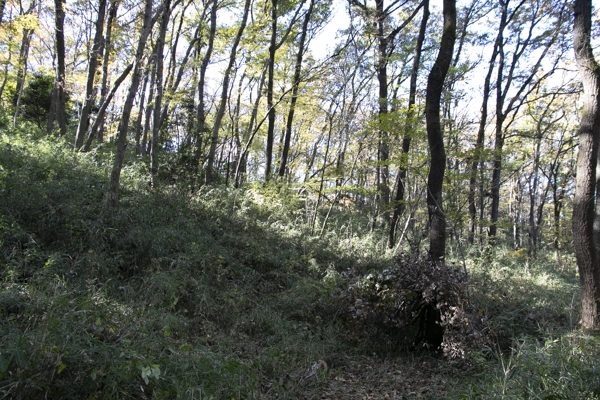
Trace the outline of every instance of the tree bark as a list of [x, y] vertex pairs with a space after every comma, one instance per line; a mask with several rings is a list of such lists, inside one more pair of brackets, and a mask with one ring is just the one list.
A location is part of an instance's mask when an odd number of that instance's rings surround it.
[[[120, 176], [124, 159], [127, 142], [127, 136], [132, 108], [139, 84], [141, 65], [148, 37], [157, 18], [152, 16], [152, 0], [146, 0], [145, 3], [143, 17], [143, 26], [139, 37], [134, 60], [133, 72], [129, 89], [123, 107], [122, 117], [119, 124], [117, 136], [117, 146], [114, 163], [111, 172], [107, 197], [107, 205], [114, 208], [118, 207], [119, 201], [119, 196]], [[162, 10], [158, 10], [156, 15], [159, 15]]]
[[205, 93], [206, 73], [208, 67], [211, 59], [214, 46], [214, 41], [216, 33], [218, 4], [218, 0], [213, 0], [211, 6], [210, 21], [210, 25], [207, 48], [202, 60], [199, 73], [198, 88], [198, 93], [197, 122], [195, 142], [195, 147], [192, 159], [192, 172], [194, 176], [193, 182], [197, 181], [195, 175], [199, 174], [199, 167], [201, 155], [203, 147], [203, 138], [208, 129], [206, 125], [206, 113], [204, 97]]
[[110, 103], [116, 92], [122, 83], [129, 74], [133, 68], [134, 64], [130, 63], [125, 69], [115, 82], [112, 89], [107, 95], [100, 107], [96, 118], [91, 128], [90, 133], [88, 137], [84, 146], [84, 153], [90, 150], [92, 142], [95, 136], [95, 132], [99, 132], [101, 130], [99, 127], [103, 122], [106, 109]]
[[79, 150], [83, 145], [90, 123], [90, 115], [93, 103], [95, 102], [94, 88], [94, 84], [96, 72], [99, 62], [99, 58], [102, 57], [103, 39], [103, 32], [107, 0], [99, 0], [98, 7], [98, 14], [95, 25], [95, 34], [89, 61], [88, 66], [88, 73], [86, 83], [86, 90], [84, 102], [82, 108], [75, 139], [75, 150]]
[[63, 0], [54, 0], [55, 12], [55, 42], [56, 70], [54, 94], [52, 98], [53, 104], [51, 107], [51, 113], [48, 125], [48, 134], [52, 131], [54, 123], [56, 121], [60, 129], [59, 133], [61, 136], [65, 135], [67, 130], [66, 123], [66, 85], [65, 76], [66, 72], [65, 57], [65, 47], [64, 24], [65, 14]]
[[155, 91], [153, 105], [153, 115], [152, 136], [150, 154], [150, 184], [153, 188], [156, 184], [156, 176], [158, 172], [158, 152], [160, 131], [162, 123], [161, 119], [162, 103], [164, 89], [163, 82], [164, 54], [164, 50], [166, 34], [171, 13], [171, 0], [164, 0], [160, 27], [154, 54], [156, 75], [155, 80]]
[[396, 183], [396, 191], [394, 209], [390, 223], [390, 229], [388, 239], [388, 248], [393, 248], [395, 244], [396, 232], [399, 217], [403, 213], [405, 206], [404, 201], [406, 189], [405, 187], [407, 174], [407, 159], [410, 148], [412, 136], [414, 132], [416, 113], [415, 107], [416, 101], [418, 70], [419, 72], [421, 55], [429, 16], [429, 0], [423, 0], [423, 14], [414, 55], [410, 79], [408, 110], [406, 118], [405, 132], [402, 143], [401, 164]]
[[455, 0], [443, 0], [443, 7], [444, 26], [441, 40], [439, 53], [428, 77], [425, 108], [428, 140], [431, 160], [427, 186], [427, 200], [430, 229], [430, 254], [433, 260], [437, 261], [444, 258], [445, 254], [446, 229], [445, 215], [443, 211], [443, 198], [442, 193], [446, 159], [443, 136], [440, 118], [440, 104], [444, 81], [451, 63], [456, 35], [456, 7]]
[[600, 67], [594, 57], [591, 41], [592, 0], [575, 0], [574, 7], [574, 46], [576, 59], [584, 90], [582, 101], [583, 106], [580, 125], [578, 132], [579, 140], [573, 210], [573, 240], [582, 290], [582, 312], [581, 323], [584, 329], [600, 329], [600, 270], [598, 249], [595, 244], [594, 236], [599, 234], [594, 230], [596, 191], [596, 170], [598, 150], [600, 135]]
[[273, 152], [275, 121], [274, 90], [274, 72], [275, 56], [277, 48], [277, 21], [278, 17], [277, 4], [277, 0], [271, 0], [271, 35], [269, 49], [269, 61], [267, 71], [267, 97], [268, 119], [267, 136], [265, 174], [265, 182], [269, 182], [271, 173]]
[[281, 177], [285, 176], [290, 145], [295, 107], [297, 100], [299, 87], [301, 80], [301, 75], [302, 63], [305, 50], [305, 44], [308, 31], [308, 27], [311, 17], [315, 1], [316, 0], [310, 0], [309, 10], [307, 10], [303, 24], [298, 50], [293, 81], [292, 95], [290, 103], [290, 109], [288, 114], [284, 142], [278, 175]]
[[224, 73], [222, 85], [222, 91], [219, 105], [212, 132], [211, 141], [205, 174], [205, 184], [212, 184], [215, 178], [214, 173], [214, 161], [218, 139], [220, 126], [224, 115], [228, 97], [230, 75], [236, 59], [237, 49], [246, 26], [251, 0], [246, 0], [242, 20], [230, 52], [229, 62]]

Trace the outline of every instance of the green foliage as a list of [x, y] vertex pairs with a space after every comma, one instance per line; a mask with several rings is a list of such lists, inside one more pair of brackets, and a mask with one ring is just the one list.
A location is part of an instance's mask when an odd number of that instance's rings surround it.
[[54, 87], [54, 77], [50, 75], [35, 73], [28, 82], [23, 91], [20, 101], [23, 119], [36, 123], [40, 129], [46, 123], [51, 105], [51, 94]]
[[[443, 273], [422, 259], [402, 257], [394, 261], [385, 253], [385, 237], [376, 231], [369, 233], [370, 217], [344, 198], [334, 202], [323, 235], [311, 234], [311, 222], [315, 214], [320, 228], [326, 216], [315, 208], [315, 188], [280, 184], [234, 189], [216, 186], [189, 193], [186, 186], [167, 182], [151, 191], [147, 190], [148, 166], [129, 151], [122, 176], [122, 200], [119, 210], [107, 210], [103, 204], [114, 144], [102, 144], [88, 154], [73, 153], [70, 143], [32, 130], [27, 133], [13, 131], [0, 135], [0, 377], [0, 397], [20, 399], [55, 398], [313, 398], [339, 386], [339, 393], [351, 394], [350, 374], [360, 387], [395, 381], [397, 366], [416, 375], [423, 365], [438, 365], [446, 385], [444, 391], [428, 393], [433, 398], [597, 398], [600, 385], [597, 378], [598, 338], [577, 332], [579, 289], [573, 261], [565, 254], [560, 264], [544, 257], [534, 263], [517, 251], [499, 246], [471, 254], [466, 263], [470, 279], [450, 266], [442, 267]], [[440, 309], [449, 355], [460, 356], [453, 361], [435, 359], [428, 363], [390, 351], [412, 343], [418, 331], [419, 309], [409, 307], [413, 298]], [[340, 354], [351, 362], [310, 376], [311, 365]], [[414, 378], [408, 399], [416, 386], [429, 386], [425, 380]], [[359, 309], [372, 319], [352, 318]], [[480, 334], [491, 342], [471, 340]], [[352, 370], [355, 361], [365, 368]], [[469, 294], [471, 309], [463, 302]]]

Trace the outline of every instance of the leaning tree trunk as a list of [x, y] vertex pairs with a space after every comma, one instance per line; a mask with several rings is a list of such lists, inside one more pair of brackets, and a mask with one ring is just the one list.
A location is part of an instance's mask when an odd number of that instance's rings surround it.
[[99, 0], [98, 9], [98, 14], [95, 25], [95, 34], [89, 61], [88, 66], [88, 72], [86, 84], [86, 90], [85, 97], [77, 130], [75, 141], [75, 150], [79, 150], [83, 146], [90, 123], [90, 115], [94, 101], [95, 103], [94, 86], [95, 76], [99, 61], [102, 56], [103, 44], [103, 31], [106, 6], [107, 0]]
[[303, 23], [297, 55], [293, 80], [292, 96], [290, 102], [290, 108], [286, 124], [286, 128], [282, 153], [278, 175], [283, 178], [286, 172], [289, 153], [295, 107], [297, 101], [300, 82], [301, 82], [301, 73], [303, 57], [306, 50], [305, 46], [308, 28], [314, 6], [315, 0], [311, 0]]
[[444, 0], [443, 5], [444, 28], [440, 45], [440, 51], [428, 77], [425, 108], [428, 140], [431, 159], [427, 187], [427, 200], [430, 228], [430, 255], [434, 261], [442, 259], [445, 255], [445, 233], [446, 223], [442, 205], [442, 190], [446, 159], [443, 136], [440, 118], [440, 104], [444, 81], [451, 63], [456, 35], [456, 7], [455, 0]]
[[107, 197], [107, 202], [110, 207], [118, 207], [119, 199], [120, 176], [124, 159], [127, 140], [127, 136], [134, 100], [136, 96], [140, 79], [140, 72], [142, 60], [148, 37], [157, 18], [152, 18], [152, 0], [146, 0], [145, 3], [143, 27], [139, 37], [134, 60], [133, 72], [130, 85], [127, 96], [124, 103], [122, 116], [119, 124], [117, 136], [117, 146], [114, 163], [111, 172]]
[[250, 0], [246, 0], [244, 8], [244, 13], [230, 53], [229, 63], [224, 73], [221, 97], [214, 124], [209, 152], [207, 160], [207, 165], [205, 175], [205, 184], [209, 185], [213, 183], [215, 178], [214, 167], [214, 162], [218, 140], [218, 136], [222, 120], [224, 115], [228, 97], [230, 75], [235, 62], [238, 47], [245, 29], [250, 7]]
[[587, 329], [600, 329], [600, 271], [598, 250], [595, 245], [594, 235], [598, 235], [598, 224], [594, 224], [595, 208], [596, 171], [598, 147], [600, 136], [600, 67], [594, 58], [590, 39], [591, 33], [592, 0], [575, 0], [574, 7], [574, 46], [576, 58], [584, 89], [580, 127], [578, 132], [579, 140], [574, 200], [573, 205], [573, 239], [582, 290], [582, 311], [581, 322], [583, 327]]

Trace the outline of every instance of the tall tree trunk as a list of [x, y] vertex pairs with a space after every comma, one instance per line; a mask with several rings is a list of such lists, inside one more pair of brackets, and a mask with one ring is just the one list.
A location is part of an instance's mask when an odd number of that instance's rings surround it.
[[6, 0], [0, 0], [0, 24], [2, 23], [4, 14], [5, 4], [6, 4]]
[[274, 87], [274, 74], [275, 56], [277, 48], [277, 21], [278, 17], [277, 4], [277, 0], [271, 0], [271, 35], [269, 49], [269, 57], [267, 79], [267, 97], [268, 119], [267, 135], [265, 174], [265, 183], [270, 180], [272, 164], [274, 137], [275, 122]]
[[592, 0], [574, 0], [574, 44], [575, 54], [584, 90], [580, 127], [578, 131], [579, 141], [579, 147], [573, 207], [573, 239], [582, 290], [582, 310], [581, 323], [584, 329], [600, 329], [600, 270], [598, 249], [595, 244], [594, 235], [598, 235], [598, 227], [595, 223], [596, 170], [598, 150], [598, 146], [600, 139], [600, 67], [595, 60], [591, 43]]
[[[20, 101], [24, 86], [25, 79], [27, 71], [28, 58], [29, 54], [31, 39], [35, 30], [26, 28], [22, 30], [22, 37], [17, 66], [17, 73], [15, 87], [15, 94], [12, 102], [15, 109], [13, 124], [15, 127], [19, 113]], [[37, 2], [34, 0], [27, 11], [21, 10], [21, 14], [24, 15], [30, 14], [35, 9]]]
[[[102, 50], [103, 54], [102, 67], [102, 76], [100, 88], [100, 104], [103, 104], [107, 99], [109, 92], [108, 77], [109, 79], [109, 68], [110, 54], [112, 47], [112, 33], [113, 25], [117, 15], [119, 0], [112, 0], [109, 7], [105, 38], [104, 37]], [[97, 113], [96, 120], [100, 119], [99, 123], [93, 123], [90, 136], [93, 138], [95, 137], [99, 143], [102, 143], [104, 139], [104, 131], [103, 126], [105, 113]], [[90, 143], [89, 145], [86, 140], [84, 151], [89, 151]]]
[[54, 121], [58, 124], [60, 130], [59, 132], [61, 136], [66, 135], [66, 85], [65, 46], [64, 23], [65, 16], [64, 5], [64, 0], [54, 0], [55, 12], [55, 42], [56, 70], [54, 94], [52, 98], [53, 104], [51, 107], [51, 115], [49, 119], [48, 129], [48, 133], [52, 132]]
[[[143, 26], [139, 37], [134, 60], [133, 72], [129, 89], [123, 106], [123, 110], [117, 133], [117, 146], [114, 163], [111, 172], [107, 197], [107, 204], [114, 208], [118, 207], [119, 201], [119, 196], [120, 176], [124, 159], [127, 142], [127, 136], [132, 109], [139, 85], [141, 65], [148, 37], [157, 18], [152, 16], [152, 8], [153, 0], [145, 0], [143, 19]], [[163, 11], [158, 9], [157, 15]]]
[[210, 27], [206, 52], [204, 54], [200, 68], [200, 76], [198, 82], [198, 94], [197, 123], [195, 143], [195, 147], [192, 159], [192, 172], [194, 175], [193, 183], [196, 181], [196, 175], [198, 174], [201, 155], [203, 147], [203, 138], [208, 129], [206, 125], [206, 113], [204, 97], [205, 93], [206, 73], [208, 67], [211, 59], [214, 46], [214, 41], [216, 33], [218, 4], [218, 0], [213, 0], [211, 5], [210, 22]]
[[257, 119], [259, 105], [262, 97], [263, 90], [266, 74], [266, 65], [259, 78], [257, 93], [257, 97], [254, 103], [249, 124], [248, 123], [247, 134], [248, 138], [246, 144], [240, 151], [235, 172], [235, 188], [241, 186], [245, 179], [247, 163], [247, 154], [249, 149], [258, 130], [258, 128], [254, 129], [254, 125]]
[[388, 211], [386, 210], [389, 203], [389, 168], [388, 164], [389, 154], [389, 135], [387, 131], [387, 126], [386, 117], [388, 113], [388, 80], [387, 73], [389, 44], [395, 38], [385, 35], [384, 30], [385, 25], [388, 18], [384, 8], [384, 0], [376, 0], [376, 16], [378, 44], [377, 55], [377, 75], [379, 95], [378, 96], [379, 108], [378, 112], [380, 125], [378, 133], [377, 166], [376, 164], [377, 184], [378, 182], [377, 193], [378, 201], [375, 207], [382, 208], [384, 211], [379, 210], [376, 214], [387, 215]]
[[105, 112], [107, 108], [119, 87], [129, 74], [133, 68], [134, 64], [130, 63], [125, 69], [115, 82], [111, 90], [107, 95], [105, 99], [101, 105], [97, 114], [97, 117], [92, 126], [88, 137], [84, 146], [84, 153], [90, 150], [92, 142], [95, 136], [95, 132], [99, 132], [99, 126], [103, 124]]
[[456, 35], [456, 7], [455, 0], [443, 0], [443, 32], [440, 45], [440, 50], [428, 78], [425, 109], [428, 141], [431, 159], [427, 185], [427, 200], [430, 229], [430, 254], [433, 260], [437, 261], [445, 257], [445, 242], [446, 236], [445, 232], [446, 224], [443, 209], [443, 198], [442, 193], [446, 159], [443, 136], [440, 118], [440, 104], [445, 78], [451, 63]]
[[205, 184], [212, 184], [214, 180], [214, 162], [220, 127], [225, 111], [228, 98], [229, 84], [231, 72], [235, 62], [238, 47], [245, 29], [249, 12], [251, 0], [246, 0], [242, 20], [230, 52], [230, 56], [228, 65], [225, 70], [222, 85], [222, 90], [221, 97], [213, 129], [205, 174]]
[[16, 125], [17, 116], [19, 115], [19, 111], [20, 101], [24, 86], [25, 79], [27, 71], [27, 66], [31, 39], [34, 31], [31, 29], [23, 29], [23, 35], [21, 43], [17, 68], [18, 68], [17, 72], [15, 92], [13, 100], [13, 105], [15, 108], [14, 121], [13, 125]]
[[164, 50], [166, 34], [171, 13], [171, 0], [164, 0], [160, 27], [154, 54], [156, 75], [155, 80], [155, 92], [153, 104], [153, 117], [152, 136], [150, 154], [150, 184], [153, 188], [156, 184], [156, 176], [158, 172], [158, 155], [159, 139], [161, 127], [161, 120], [162, 102], [164, 89], [163, 84], [164, 54]]
[[390, 224], [390, 228], [388, 240], [388, 247], [393, 248], [395, 244], [396, 232], [399, 217], [403, 213], [405, 206], [404, 201], [406, 189], [405, 187], [408, 167], [407, 162], [408, 153], [410, 149], [412, 136], [414, 132], [416, 113], [415, 107], [416, 101], [417, 81], [423, 44], [424, 42], [428, 19], [430, 14], [429, 9], [429, 0], [423, 0], [423, 14], [416, 46], [415, 46], [413, 62], [411, 71], [409, 93], [408, 110], [406, 118], [405, 131], [402, 143], [402, 152], [400, 168], [399, 172], [397, 176], [395, 201], [393, 214]]
[[103, 32], [107, 0], [99, 0], [98, 5], [98, 13], [95, 25], [95, 34], [88, 64], [88, 72], [86, 84], [86, 90], [84, 102], [82, 108], [75, 139], [75, 150], [79, 150], [83, 145], [90, 123], [90, 114], [92, 106], [95, 101], [94, 86], [95, 77], [100, 58], [102, 57], [103, 39]]
[[290, 145], [295, 107], [297, 100], [299, 87], [301, 80], [301, 73], [303, 57], [305, 50], [305, 44], [308, 31], [308, 28], [314, 5], [315, 0], [310, 0], [309, 9], [307, 10], [303, 24], [298, 50], [293, 80], [292, 95], [290, 103], [290, 109], [288, 114], [284, 142], [280, 164], [279, 171], [279, 176], [282, 177], [285, 175]]

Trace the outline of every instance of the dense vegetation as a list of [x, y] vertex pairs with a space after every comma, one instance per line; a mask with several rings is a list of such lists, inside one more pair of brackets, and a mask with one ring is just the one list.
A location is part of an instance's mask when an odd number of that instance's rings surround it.
[[[366, 327], [381, 325], [382, 329], [365, 329], [346, 299], [357, 294], [357, 281], [371, 281], [400, 263], [386, 247], [386, 233], [369, 232], [369, 217], [349, 206], [337, 206], [322, 237], [312, 232], [309, 200], [288, 185], [247, 186], [243, 189], [209, 186], [194, 193], [165, 181], [158, 189], [148, 190], [147, 163], [130, 152], [125, 164], [121, 206], [114, 210], [103, 202], [114, 145], [107, 144], [89, 153], [73, 153], [67, 139], [39, 135], [34, 126], [26, 125], [16, 130], [4, 130], [0, 140], [0, 254], [0, 398], [23, 399], [52, 398], [342, 398], [346, 399], [385, 398], [600, 398], [600, 339], [578, 330], [580, 292], [572, 255], [564, 255], [556, 262], [552, 252], [541, 252], [537, 260], [527, 260], [526, 253], [500, 245], [480, 251], [451, 244], [450, 256], [461, 272], [466, 267], [469, 308], [479, 317], [472, 320], [483, 340], [454, 341], [460, 353], [428, 350], [425, 342], [413, 346], [415, 327], [391, 329], [383, 320], [372, 320]], [[390, 316], [376, 307], [372, 314]], [[362, 294], [371, 289], [363, 284]]]
[[600, 143], [600, 67], [595, 58], [600, 19], [590, 0], [386, 0], [0, 0], [0, 398], [311, 399], [489, 398], [600, 399], [600, 306], [600, 193], [597, 168]]

